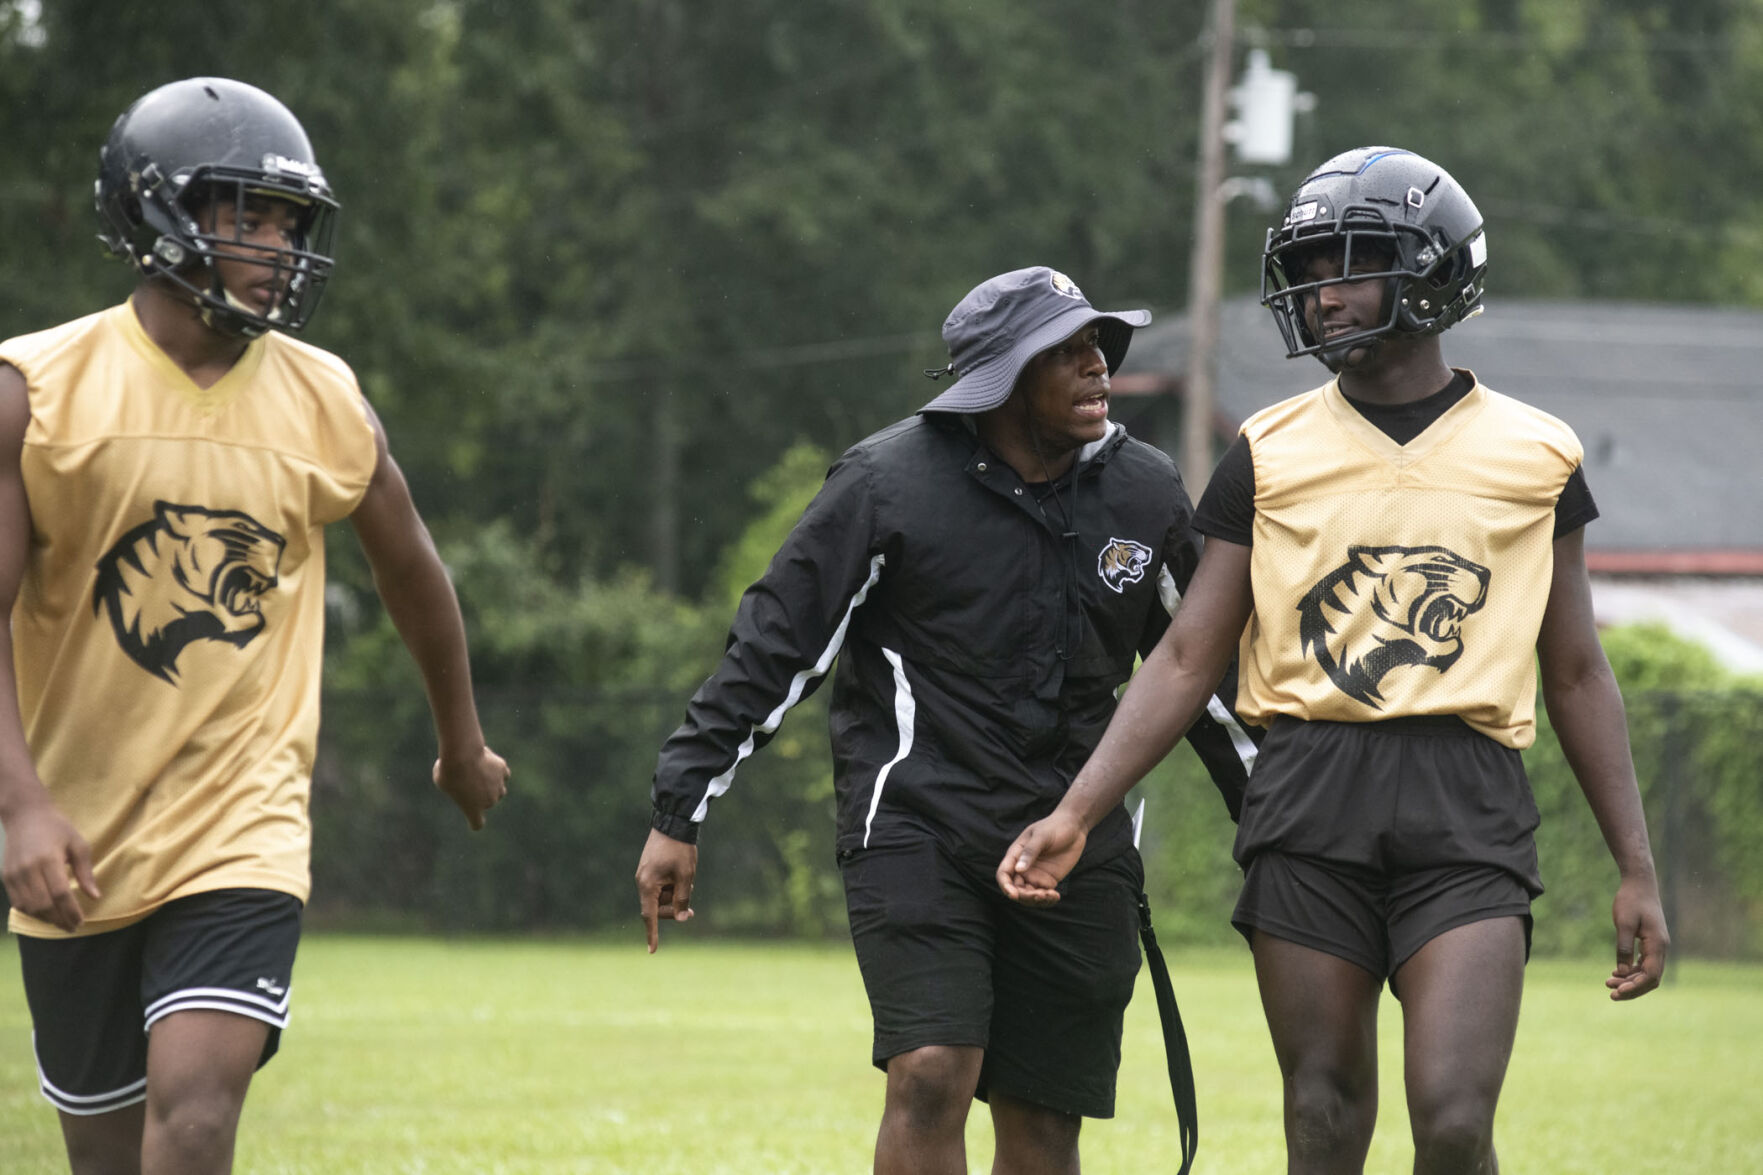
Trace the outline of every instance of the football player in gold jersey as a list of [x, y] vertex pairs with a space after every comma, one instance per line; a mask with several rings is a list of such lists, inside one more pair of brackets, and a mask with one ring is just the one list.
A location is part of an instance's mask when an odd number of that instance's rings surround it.
[[4, 876], [30, 1004], [41, 1089], [59, 1113], [72, 1171], [190, 1175], [231, 1170], [237, 1122], [253, 1072], [275, 1052], [288, 1013], [294, 956], [309, 879], [308, 795], [317, 734], [324, 611], [324, 525], [349, 518], [366, 553], [380, 596], [422, 674], [439, 742], [431, 777], [476, 830], [507, 790], [508, 766], [485, 742], [477, 716], [459, 604], [377, 420], [344, 362], [286, 335], [308, 321], [329, 275], [334, 200], [300, 123], [270, 94], [228, 79], [192, 78], [147, 93], [117, 120], [102, 151], [96, 196], [106, 242], [141, 273], [131, 300], [94, 315], [0, 344], [0, 600], [12, 619], [0, 635], [0, 815], [5, 831]]
[[1005, 893], [1030, 904], [1050, 904], [1091, 828], [1160, 759], [1205, 704], [1210, 686], [1240, 646], [1239, 714], [1268, 731], [1244, 797], [1234, 853], [1246, 876], [1233, 922], [1249, 941], [1283, 1086], [1288, 1172], [1360, 1172], [1377, 1117], [1377, 1006], [1386, 980], [1403, 1005], [1406, 1090], [1418, 1173], [1494, 1172], [1494, 1110], [1515, 1037], [1534, 897], [1541, 892], [1533, 833], [1539, 819], [1519, 755], [1533, 741], [1536, 663], [1553, 726], [1621, 874], [1613, 905], [1616, 967], [1605, 983], [1613, 1000], [1633, 1000], [1659, 985], [1669, 944], [1618, 688], [1595, 631], [1583, 547], [1583, 524], [1596, 517], [1572, 429], [1446, 365], [1439, 333], [1479, 311], [1487, 255], [1480, 214], [1446, 171], [1409, 151], [1366, 147], [1329, 159], [1300, 186], [1264, 254], [1264, 295], [1292, 355], [1316, 355], [1336, 375], [1326, 385], [1253, 415], [1221, 462], [1195, 514], [1207, 546], [1172, 626], [1131, 684], [1103, 739], [1052, 816], [1028, 827], [1007, 852], [996, 875]]

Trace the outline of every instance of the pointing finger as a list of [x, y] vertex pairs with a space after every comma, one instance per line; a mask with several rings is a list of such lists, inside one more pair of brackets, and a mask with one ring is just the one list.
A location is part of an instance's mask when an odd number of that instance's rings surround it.
[[658, 894], [654, 889], [647, 887], [640, 887], [640, 910], [645, 927], [648, 953], [652, 954], [656, 952], [659, 940], [658, 921]]

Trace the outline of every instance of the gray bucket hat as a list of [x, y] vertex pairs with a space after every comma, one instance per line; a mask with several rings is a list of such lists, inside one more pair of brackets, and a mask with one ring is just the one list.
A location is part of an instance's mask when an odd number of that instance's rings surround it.
[[1007, 401], [1024, 366], [1037, 355], [1053, 347], [1093, 322], [1099, 325], [1100, 345], [1112, 375], [1126, 354], [1134, 329], [1149, 324], [1152, 315], [1146, 309], [1101, 312], [1092, 307], [1076, 284], [1063, 274], [1044, 265], [1007, 272], [977, 286], [952, 309], [941, 330], [951, 358], [950, 367], [926, 372], [934, 377], [954, 373], [957, 381], [920, 410], [972, 414], [993, 409]]

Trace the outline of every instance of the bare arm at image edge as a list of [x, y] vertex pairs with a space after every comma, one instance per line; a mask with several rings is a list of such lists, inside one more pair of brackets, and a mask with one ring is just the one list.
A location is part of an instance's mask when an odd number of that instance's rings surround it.
[[369, 408], [378, 453], [375, 473], [351, 520], [372, 571], [375, 586], [394, 625], [418, 666], [435, 724], [439, 753], [431, 773], [436, 786], [457, 805], [474, 831], [483, 828], [487, 811], [506, 795], [509, 769], [505, 761], [485, 744], [473, 695], [464, 624], [453, 585], [413, 502], [401, 470], [391, 456], [382, 426]]
[[1612, 909], [1616, 938], [1616, 967], [1606, 983], [1614, 1000], [1634, 999], [1656, 988], [1661, 980], [1670, 945], [1629, 741], [1623, 699], [1595, 629], [1581, 528], [1561, 537], [1554, 544], [1554, 575], [1538, 641], [1543, 698], [1552, 726], [1617, 866], [1620, 878]]

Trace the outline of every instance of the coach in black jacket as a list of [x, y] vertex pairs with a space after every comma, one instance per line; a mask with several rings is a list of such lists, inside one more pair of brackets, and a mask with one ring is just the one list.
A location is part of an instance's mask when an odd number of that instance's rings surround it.
[[[1190, 501], [1171, 459], [1108, 420], [1109, 378], [1148, 311], [1097, 312], [1064, 274], [1039, 266], [991, 278], [962, 299], [943, 325], [957, 381], [917, 414], [851, 447], [736, 613], [725, 656], [661, 751], [653, 786], [653, 827], [636, 874], [651, 952], [661, 918], [688, 919], [699, 825], [740, 767], [838, 659], [830, 717], [838, 800], [838, 845], [854, 940], [875, 1017], [874, 1062], [888, 1073], [876, 1171], [965, 1171], [963, 1123], [975, 1093], [991, 1102], [1000, 1170], [1074, 1170], [1081, 1116], [1111, 1116], [1123, 1013], [1137, 972], [1136, 901], [1143, 879], [1124, 806], [1098, 826], [1059, 906], [1031, 912], [1000, 895], [992, 871], [1018, 830], [1052, 810], [1104, 730], [1137, 656], [1155, 646], [1199, 556]], [[1188, 736], [1229, 800], [1239, 793], [1254, 748], [1221, 702]]]

